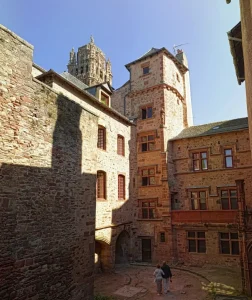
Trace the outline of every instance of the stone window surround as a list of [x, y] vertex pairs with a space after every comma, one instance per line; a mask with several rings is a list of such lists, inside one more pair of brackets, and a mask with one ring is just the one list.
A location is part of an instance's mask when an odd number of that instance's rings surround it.
[[[201, 149], [197, 149], [189, 150], [190, 163], [190, 167], [189, 169], [193, 172], [204, 172], [208, 170], [209, 170], [209, 152], [208, 148], [199, 148]], [[197, 160], [199, 161], [199, 169], [194, 169], [194, 161], [198, 161]], [[202, 163], [205, 159], [206, 160], [207, 166], [204, 170], [204, 168], [202, 168]], [[196, 153], [197, 154], [200, 156], [197, 159], [193, 157]], [[205, 158], [201, 156], [202, 153], [206, 153], [206, 157]]]
[[[234, 147], [230, 146], [226, 146], [224, 147], [223, 148], [223, 168], [230, 169], [234, 168]], [[226, 163], [226, 159], [227, 157], [231, 157], [232, 159], [232, 166], [230, 167], [228, 167]], [[231, 150], [231, 155], [226, 155], [225, 151], [227, 150]]]
[[[157, 218], [157, 213], [158, 199], [156, 198], [148, 198], [144, 199], [138, 199], [139, 215], [139, 219], [144, 220], [156, 220]], [[148, 212], [148, 218], [143, 218], [143, 209], [146, 209]], [[155, 204], [152, 206], [143, 206], [143, 203], [150, 203]], [[150, 214], [150, 210], [151, 210], [153, 214], [153, 218], [149, 218]]]
[[[238, 209], [238, 190], [236, 186], [224, 186], [222, 187], [217, 187], [218, 195], [218, 196], [220, 200], [221, 210], [233, 210], [237, 211]], [[231, 197], [231, 196], [230, 192], [231, 190], [236, 191], [237, 208], [235, 209], [231, 209], [231, 198], [235, 199], [235, 197]], [[226, 198], [228, 199], [228, 203], [229, 209], [223, 209], [222, 206], [222, 199], [226, 199]], [[228, 197], [222, 197], [222, 191], [228, 191]]]
[[[152, 152], [157, 150], [156, 147], [156, 140], [157, 136], [156, 135], [156, 131], [149, 131], [145, 132], [142, 132], [138, 134], [138, 153], [143, 153]], [[149, 143], [154, 143], [154, 149], [150, 150], [148, 146]], [[147, 144], [147, 149], [146, 151], [142, 151], [142, 146], [143, 144]], [[147, 141], [146, 142], [142, 142], [141, 140], [143, 137], [147, 137]], [[150, 136], [154, 136], [154, 139], [149, 141], [148, 138]]]
[[[187, 243], [187, 247], [188, 253], [197, 254], [206, 254], [206, 233], [205, 231], [197, 230], [199, 231], [189, 230], [186, 233]], [[190, 241], [195, 241], [195, 245], [196, 251], [190, 251]], [[205, 246], [204, 244], [205, 251], [201, 252], [199, 250], [199, 243], [204, 241]], [[189, 232], [190, 234], [194, 233], [194, 237], [189, 237]], [[199, 235], [200, 233], [204, 233], [204, 237], [200, 237]]]
[[[229, 256], [239, 256], [239, 252], [238, 254], [232, 254], [232, 244], [233, 242], [237, 243], [238, 241], [238, 248], [239, 246], [239, 236], [238, 232], [225, 232], [221, 231], [223, 232], [219, 232], [219, 253], [220, 255]], [[229, 254], [227, 253], [222, 253], [222, 246], [221, 242], [223, 241], [228, 241], [229, 243]], [[229, 238], [228, 239], [224, 238], [221, 238], [221, 234], [229, 234]], [[237, 234], [237, 240], [236, 238], [232, 238], [231, 235], [232, 234]]]
[[[204, 188], [199, 188], [195, 189], [195, 188], [192, 189], [188, 188], [187, 191], [187, 193], [191, 209], [192, 210], [208, 210], [208, 202], [207, 204], [208, 196], [208, 189]], [[207, 208], [203, 209], [200, 209], [200, 193], [203, 192], [205, 193], [205, 207]], [[193, 209], [192, 204], [192, 193], [197, 193], [197, 197], [196, 197], [198, 205], [199, 208], [197, 209]]]
[[[139, 181], [138, 179], [139, 188], [149, 188], [158, 186], [160, 185], [156, 182], [158, 182], [158, 178], [157, 174], [159, 174], [162, 172], [159, 169], [159, 165], [155, 164], [154, 165], [150, 165], [139, 167], [138, 168], [138, 177]], [[155, 185], [153, 184], [154, 185], [149, 185], [143, 186], [142, 183], [142, 170], [151, 169], [153, 169], [151, 168], [155, 169]]]
[[[141, 121], [143, 121], [151, 119], [154, 117], [154, 103], [152, 102], [153, 103], [148, 103], [144, 105], [141, 105], [139, 108], [139, 116]], [[147, 115], [147, 111], [146, 113], [146, 117], [144, 120], [142, 117], [142, 110], [145, 109], [149, 109], [147, 108], [152, 108], [152, 113], [151, 117], [148, 118]]]

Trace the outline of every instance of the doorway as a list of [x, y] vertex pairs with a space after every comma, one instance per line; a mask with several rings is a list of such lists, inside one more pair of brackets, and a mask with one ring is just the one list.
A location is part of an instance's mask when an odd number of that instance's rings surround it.
[[121, 232], [117, 239], [116, 244], [115, 263], [118, 264], [124, 264], [128, 263], [129, 257], [129, 251], [130, 241], [129, 234], [125, 230]]
[[151, 246], [151, 239], [149, 238], [145, 238], [147, 239], [142, 239], [142, 261], [145, 262], [151, 262], [152, 255]]

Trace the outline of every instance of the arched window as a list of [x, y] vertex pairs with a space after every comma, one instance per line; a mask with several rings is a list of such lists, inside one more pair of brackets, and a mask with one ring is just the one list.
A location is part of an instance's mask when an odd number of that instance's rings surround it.
[[106, 128], [100, 125], [98, 127], [98, 138], [97, 147], [101, 149], [106, 150]]
[[125, 176], [123, 175], [118, 175], [118, 199], [121, 200], [125, 200]]
[[97, 171], [97, 198], [100, 199], [106, 199], [106, 173], [103, 171]]

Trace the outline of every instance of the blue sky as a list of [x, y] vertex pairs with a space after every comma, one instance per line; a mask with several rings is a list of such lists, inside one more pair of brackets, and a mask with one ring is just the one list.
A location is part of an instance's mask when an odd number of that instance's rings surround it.
[[72, 47], [77, 48], [89, 42], [91, 33], [94, 37], [95, 42], [105, 53], [112, 63], [113, 79], [113, 87], [118, 88], [128, 79], [129, 75], [124, 65], [136, 59], [153, 47], [165, 47], [171, 51], [174, 44], [190, 43], [182, 47], [188, 57], [191, 79], [191, 87], [194, 121], [194, 125], [247, 116], [246, 106], [245, 87], [243, 83], [240, 87], [236, 80], [234, 68], [226, 32], [240, 21], [239, 8], [239, 1], [233, 1], [228, 6], [225, 0], [106, 0], [74, 0], [70, 1], [62, 0], [0, 0], [0, 23], [4, 25], [34, 45], [34, 62], [47, 69], [51, 68], [58, 72], [64, 71], [69, 58], [69, 52]]

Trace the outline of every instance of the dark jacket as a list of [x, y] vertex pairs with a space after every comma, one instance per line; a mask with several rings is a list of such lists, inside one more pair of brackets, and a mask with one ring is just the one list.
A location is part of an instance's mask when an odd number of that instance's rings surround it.
[[172, 274], [169, 266], [167, 264], [161, 267], [161, 268], [163, 271], [165, 275], [162, 275], [163, 278], [171, 278], [172, 276]]

